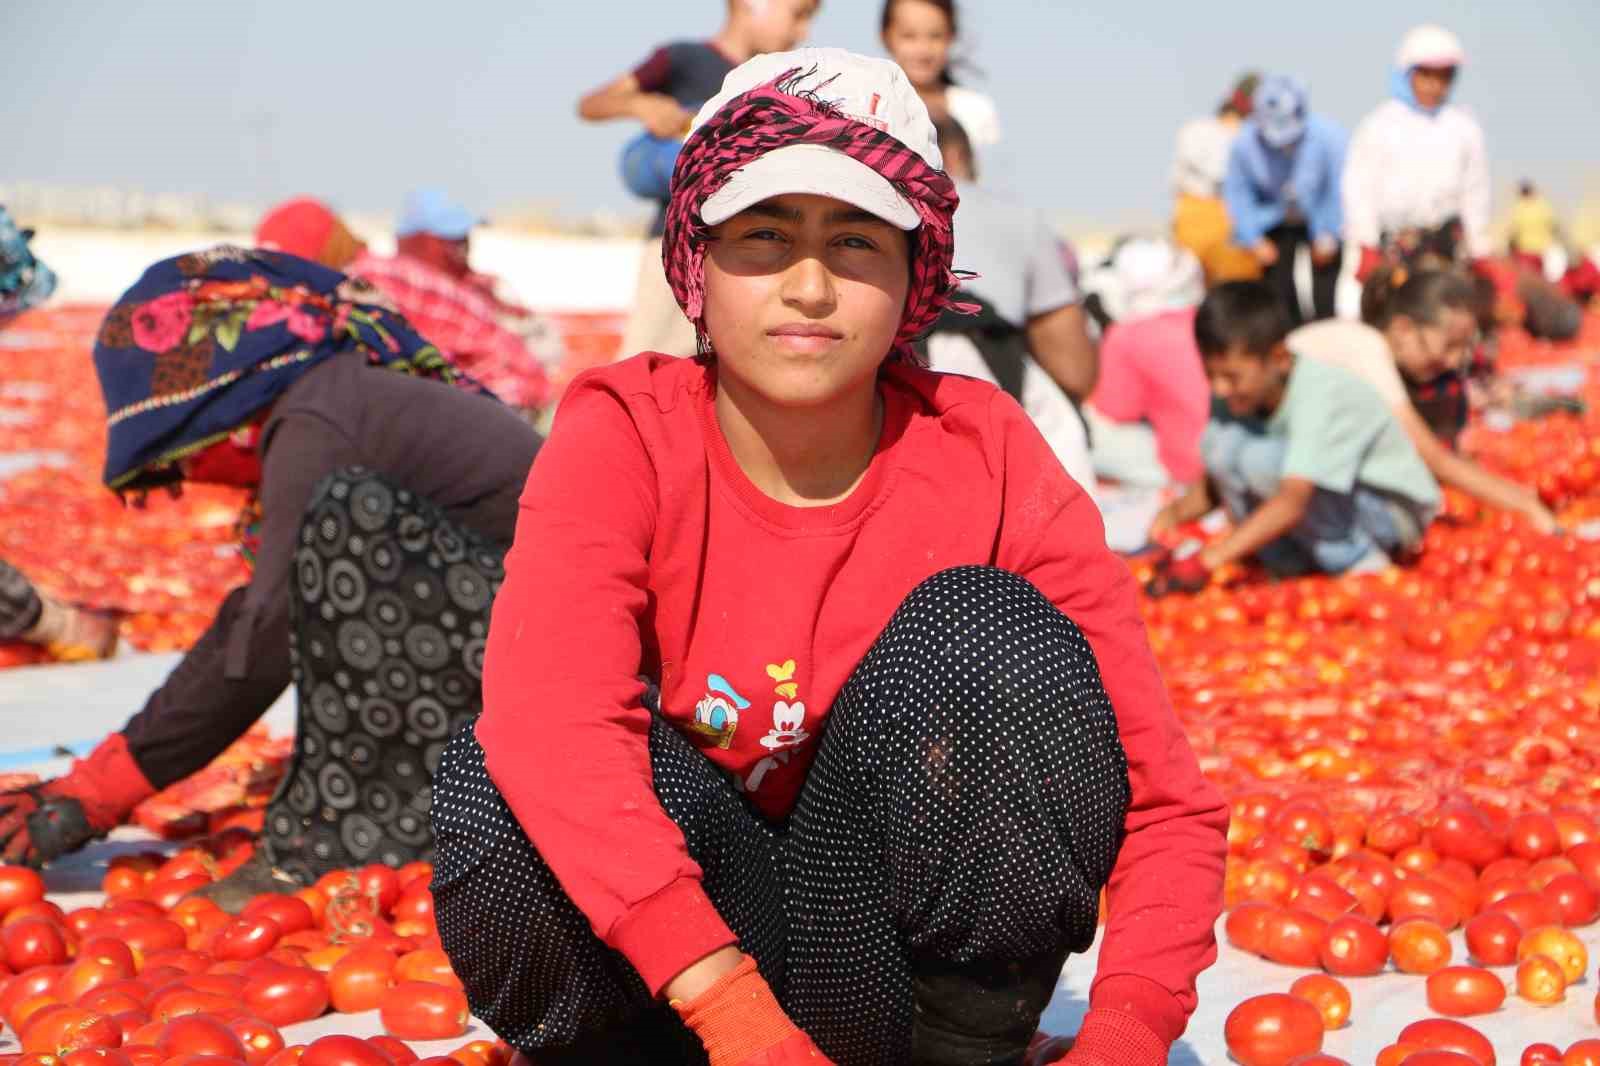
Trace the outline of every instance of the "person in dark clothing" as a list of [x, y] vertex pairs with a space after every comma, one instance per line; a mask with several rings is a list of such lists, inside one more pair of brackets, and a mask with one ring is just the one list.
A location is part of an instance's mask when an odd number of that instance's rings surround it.
[[596, 122], [625, 118], [637, 120], [644, 129], [623, 154], [623, 176], [633, 190], [657, 203], [640, 265], [633, 308], [620, 351], [629, 354], [646, 349], [681, 356], [695, 355], [695, 333], [674, 302], [662, 271], [660, 239], [664, 229], [667, 200], [667, 184], [679, 148], [697, 109], [720, 91], [724, 78], [735, 66], [758, 54], [787, 51], [803, 40], [821, 0], [728, 0], [727, 17], [719, 33], [708, 41], [679, 41], [660, 46], [635, 68], [579, 99], [578, 114], [585, 121]]
[[223, 904], [273, 885], [291, 886], [350, 863], [425, 858], [433, 846], [427, 819], [429, 777], [449, 728], [476, 713], [489, 603], [501, 577], [500, 556], [512, 537], [518, 495], [541, 440], [525, 421], [449, 364], [365, 283], [288, 254], [223, 246], [156, 263], [110, 310], [97, 337], [95, 360], [109, 414], [105, 483], [116, 492], [136, 494], [189, 481], [237, 485], [252, 493], [240, 534], [253, 577], [226, 597], [210, 627], [138, 713], [60, 778], [0, 797], [0, 847], [6, 860], [41, 864], [108, 833], [146, 796], [200, 769], [249, 728], [293, 679], [300, 699], [296, 748], [284, 784], [269, 805], [257, 862], [229, 879], [240, 891], [218, 893]]

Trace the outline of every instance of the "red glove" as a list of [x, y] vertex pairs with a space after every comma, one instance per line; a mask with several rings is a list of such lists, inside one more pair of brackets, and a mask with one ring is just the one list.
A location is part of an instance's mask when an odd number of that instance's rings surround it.
[[758, 970], [754, 960], [747, 955], [738, 966], [692, 1000], [671, 1002], [685, 1023], [702, 1041], [712, 1066], [833, 1066], [806, 1034], [789, 1019]]
[[1204, 563], [1197, 542], [1187, 542], [1157, 562], [1154, 575], [1146, 587], [1147, 594], [1157, 598], [1176, 592], [1191, 593], [1203, 589], [1210, 581], [1211, 569]]
[[85, 758], [75, 761], [70, 772], [61, 778], [0, 794], [0, 861], [38, 866], [77, 849], [121, 824], [138, 804], [156, 792], [129, 752], [124, 735], [117, 732], [102, 742]]
[[1384, 258], [1379, 249], [1369, 246], [1361, 246], [1360, 255], [1355, 275], [1356, 280], [1360, 283], [1364, 283], [1384, 262]]
[[1169, 1050], [1165, 1042], [1145, 1024], [1131, 1015], [1113, 1009], [1095, 1008], [1088, 1012], [1069, 1051], [1050, 1066], [1166, 1066]]

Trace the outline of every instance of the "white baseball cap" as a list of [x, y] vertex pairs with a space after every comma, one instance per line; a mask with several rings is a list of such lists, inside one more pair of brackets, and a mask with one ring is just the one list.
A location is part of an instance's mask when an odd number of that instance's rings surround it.
[[[736, 97], [798, 68], [802, 72], [797, 87], [814, 93], [848, 116], [877, 128], [905, 144], [936, 170], [944, 169], [936, 133], [926, 107], [899, 66], [890, 60], [868, 57], [837, 48], [803, 48], [787, 52], [760, 54], [728, 73], [720, 92], [700, 109], [691, 128], [691, 134]], [[700, 215], [705, 224], [716, 225], [763, 200], [786, 194], [812, 194], [840, 199], [907, 231], [916, 229], [921, 220], [912, 204], [881, 174], [843, 152], [820, 144], [796, 144], [774, 149], [736, 171], [726, 183], [701, 204]]]
[[1404, 71], [1419, 67], [1438, 68], [1463, 66], [1466, 57], [1463, 46], [1455, 34], [1444, 28], [1433, 24], [1422, 24], [1408, 31], [1402, 40], [1396, 55], [1396, 66]]

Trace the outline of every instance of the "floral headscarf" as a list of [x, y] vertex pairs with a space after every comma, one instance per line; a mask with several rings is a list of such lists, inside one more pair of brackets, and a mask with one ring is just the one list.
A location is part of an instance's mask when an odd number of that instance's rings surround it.
[[56, 288], [56, 278], [52, 271], [36, 259], [28, 245], [33, 231], [17, 228], [4, 207], [0, 205], [0, 325], [21, 312], [43, 303]]
[[842, 152], [877, 171], [913, 206], [922, 222], [915, 232], [911, 283], [900, 327], [893, 342], [892, 356], [911, 362], [923, 361], [911, 345], [937, 321], [961, 281], [952, 269], [953, 247], [952, 219], [959, 201], [954, 182], [893, 136], [848, 117], [813, 95], [791, 91], [804, 72], [798, 69], [735, 98], [691, 134], [677, 159], [663, 237], [663, 258], [666, 275], [677, 302], [695, 326], [705, 349], [704, 302], [704, 256], [711, 229], [700, 217], [701, 206], [741, 168], [770, 151], [793, 144], [820, 144]]
[[488, 393], [468, 375], [452, 366], [369, 284], [301, 258], [278, 252], [220, 246], [155, 263], [106, 315], [93, 350], [107, 410], [108, 442], [104, 481], [113, 490], [137, 490], [177, 480], [176, 462], [230, 436], [266, 409], [300, 374], [337, 354], [355, 351], [374, 365], [440, 379], [472, 391]]

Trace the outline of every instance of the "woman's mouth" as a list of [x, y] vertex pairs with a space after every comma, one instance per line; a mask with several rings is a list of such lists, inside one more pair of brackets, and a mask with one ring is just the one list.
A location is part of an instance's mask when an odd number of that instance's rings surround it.
[[843, 334], [834, 328], [816, 323], [799, 322], [781, 325], [768, 330], [767, 334], [778, 346], [794, 352], [813, 353], [828, 349], [843, 339]]

